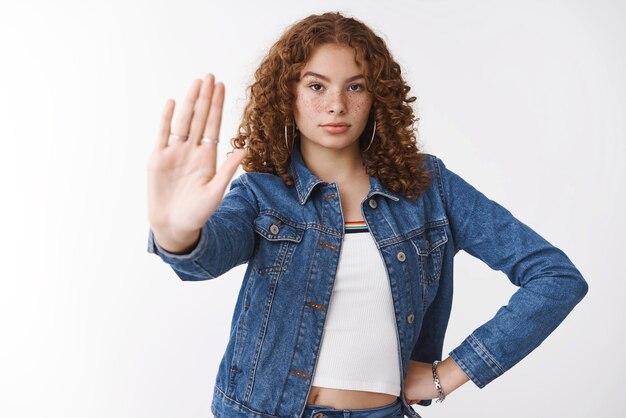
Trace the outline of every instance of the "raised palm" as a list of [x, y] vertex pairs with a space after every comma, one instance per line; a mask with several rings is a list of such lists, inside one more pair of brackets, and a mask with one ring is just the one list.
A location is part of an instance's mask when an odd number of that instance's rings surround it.
[[[215, 211], [221, 202], [225, 190], [246, 153], [246, 150], [236, 150], [216, 169], [217, 144], [213, 142], [202, 142], [201, 138], [217, 139], [219, 136], [224, 98], [224, 83], [215, 83], [213, 74], [208, 73], [204, 80], [194, 80], [178, 116], [175, 129], [171, 131], [171, 124], [175, 102], [170, 98], [164, 107], [157, 141], [148, 161], [148, 218], [152, 229], [168, 230], [173, 234], [182, 236], [199, 230]], [[182, 137], [181, 139], [170, 138], [170, 133]]]

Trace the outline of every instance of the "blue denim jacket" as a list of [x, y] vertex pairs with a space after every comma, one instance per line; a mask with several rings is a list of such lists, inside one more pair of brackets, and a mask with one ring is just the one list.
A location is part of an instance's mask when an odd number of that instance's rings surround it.
[[[289, 168], [296, 186], [286, 188], [280, 177], [271, 174], [247, 172], [234, 179], [217, 210], [203, 227], [198, 245], [187, 255], [175, 255], [160, 248], [149, 229], [148, 251], [159, 255], [182, 280], [208, 280], [217, 278], [237, 265], [248, 263], [234, 310], [230, 328], [230, 338], [218, 369], [211, 408], [215, 417], [301, 417], [310, 390], [344, 235], [344, 223], [337, 184], [320, 180], [305, 166], [297, 144], [292, 153]], [[442, 359], [443, 342], [452, 305], [454, 256], [460, 249], [478, 258], [492, 269], [502, 271], [518, 289], [494, 317], [477, 328], [449, 354], [480, 389], [508, 370], [538, 346], [563, 320], [588, 291], [587, 283], [565, 253], [551, 244], [496, 202], [488, 198], [445, 166], [440, 158], [424, 153], [432, 180], [425, 191], [415, 202], [383, 187], [377, 178], [370, 177], [371, 189], [361, 205], [362, 214], [372, 234], [385, 265], [393, 299], [402, 379], [400, 396], [405, 414], [410, 417], [420, 417], [404, 399], [404, 381], [408, 360], [428, 362]], [[432, 400], [424, 400], [420, 404], [427, 407]]]

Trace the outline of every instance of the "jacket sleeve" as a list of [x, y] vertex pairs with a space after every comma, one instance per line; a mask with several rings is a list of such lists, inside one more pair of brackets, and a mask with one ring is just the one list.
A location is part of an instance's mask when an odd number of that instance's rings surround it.
[[453, 239], [455, 252], [463, 250], [486, 263], [491, 269], [502, 271], [515, 286], [519, 287], [509, 300], [507, 305], [501, 307], [491, 319], [477, 328], [458, 346], [448, 354], [480, 389], [512, 367], [542, 343], [551, 332], [556, 328], [588, 292], [588, 284], [564, 252], [554, 246], [496, 202], [487, 197], [445, 166], [438, 157], [436, 163], [443, 184], [445, 205]]
[[147, 252], [156, 254], [175, 271], [181, 280], [190, 281], [207, 280], [217, 278], [234, 267], [246, 262], [251, 258], [255, 245], [254, 222], [258, 214], [258, 208], [255, 196], [249, 188], [244, 174], [231, 182], [229, 190], [223, 198], [219, 206], [202, 228], [200, 238], [195, 248], [186, 254], [173, 254], [161, 248], [155, 240], [153, 232], [149, 227]]

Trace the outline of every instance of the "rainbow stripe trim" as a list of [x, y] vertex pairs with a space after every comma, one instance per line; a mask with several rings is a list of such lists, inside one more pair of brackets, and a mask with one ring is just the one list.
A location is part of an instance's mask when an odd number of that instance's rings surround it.
[[345, 233], [349, 233], [368, 232], [368, 228], [366, 223], [363, 219], [362, 221], [348, 221], [344, 222], [344, 229]]

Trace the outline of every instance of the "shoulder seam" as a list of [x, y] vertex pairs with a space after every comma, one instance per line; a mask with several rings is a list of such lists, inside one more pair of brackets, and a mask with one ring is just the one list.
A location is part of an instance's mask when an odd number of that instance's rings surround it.
[[260, 206], [259, 206], [257, 197], [253, 190], [250, 186], [247, 178], [248, 172], [244, 172], [238, 177], [242, 180], [241, 181], [244, 186], [254, 198], [254, 203], [257, 209], [258, 214], [260, 210]]
[[445, 207], [447, 212], [447, 203], [445, 194], [445, 190], [443, 182], [443, 179], [439, 162], [440, 162], [439, 158], [433, 155], [431, 155], [433, 163], [434, 166], [436, 171], [438, 182], [438, 187], [441, 199], [442, 199], [444, 206]]

